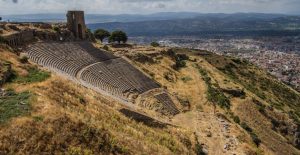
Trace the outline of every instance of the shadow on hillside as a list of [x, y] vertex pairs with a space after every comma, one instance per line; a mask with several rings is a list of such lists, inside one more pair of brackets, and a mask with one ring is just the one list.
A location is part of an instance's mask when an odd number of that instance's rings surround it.
[[86, 41], [81, 41], [83, 42], [77, 42], [77, 46], [78, 45], [83, 49], [91, 56], [95, 59], [97, 59], [99, 61], [104, 61], [116, 58], [117, 57], [112, 54], [102, 50], [94, 47], [91, 43]]
[[167, 127], [168, 124], [163, 123], [156, 120], [152, 118], [141, 114], [127, 109], [122, 108], [124, 109], [118, 110], [127, 117], [128, 117], [138, 122], [140, 122], [150, 127], [160, 128], [164, 128]]

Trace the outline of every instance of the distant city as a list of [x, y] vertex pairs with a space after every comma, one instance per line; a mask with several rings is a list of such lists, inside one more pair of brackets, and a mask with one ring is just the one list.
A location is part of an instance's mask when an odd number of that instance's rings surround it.
[[206, 38], [184, 37], [174, 37], [152, 38], [148, 38], [141, 37], [131, 38], [135, 43], [142, 44], [147, 44], [154, 40], [158, 42], [163, 46], [176, 47], [181, 47], [211, 51], [220, 55], [234, 56], [239, 58], [246, 59], [251, 62], [267, 70], [271, 74], [300, 92], [300, 36], [287, 37], [264, 37], [248, 39], [235, 38], [229, 39], [210, 39]]

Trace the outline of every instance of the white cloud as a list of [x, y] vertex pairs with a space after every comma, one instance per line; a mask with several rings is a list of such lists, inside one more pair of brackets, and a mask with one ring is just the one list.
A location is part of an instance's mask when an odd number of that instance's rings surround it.
[[50, 13], [65, 12], [70, 9], [77, 9], [84, 10], [89, 13], [107, 13], [111, 14], [128, 13], [139, 13], [166, 12], [173, 11], [171, 12], [181, 11], [204, 12], [202, 13], [213, 12], [222, 12], [226, 13], [241, 12], [255, 12], [278, 13], [300, 13], [300, 0], [0, 0], [0, 14], [13, 14], [36, 13]]

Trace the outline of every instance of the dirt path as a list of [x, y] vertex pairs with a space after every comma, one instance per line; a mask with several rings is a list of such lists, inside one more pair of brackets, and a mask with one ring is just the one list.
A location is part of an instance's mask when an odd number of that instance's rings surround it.
[[196, 112], [189, 112], [187, 113], [179, 114], [173, 119], [173, 123], [183, 128], [189, 129], [193, 131], [197, 136], [200, 144], [203, 144], [203, 148], [209, 153], [207, 154], [216, 155], [220, 155], [224, 154], [234, 155], [232, 154], [240, 155], [244, 154], [242, 150], [242, 147], [239, 142], [235, 135], [236, 135], [236, 131], [231, 123], [223, 119], [218, 117], [212, 113]]

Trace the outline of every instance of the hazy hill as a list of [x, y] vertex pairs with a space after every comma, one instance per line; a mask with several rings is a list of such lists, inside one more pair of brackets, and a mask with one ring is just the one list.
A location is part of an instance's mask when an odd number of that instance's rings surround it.
[[[109, 15], [107, 14], [86, 14], [85, 19], [87, 23], [97, 23], [116, 22], [133, 22], [140, 21], [159, 20], [180, 19], [187, 18], [191, 18], [195, 17], [199, 15], [199, 13], [185, 12], [161, 12], [163, 13], [158, 13], [146, 15], [132, 14]], [[66, 15], [64, 14], [28, 14], [24, 15], [5, 15], [3, 16], [3, 20], [7, 20], [8, 19], [12, 21], [23, 22], [62, 22], [66, 21]]]
[[[248, 20], [249, 19], [272, 19], [282, 17], [286, 17], [289, 15], [277, 14], [273, 14], [251, 13], [238, 13], [232, 14], [214, 13], [210, 13], [206, 14], [191, 12], [158, 12], [160, 13], [146, 14], [145, 15], [139, 14], [119, 14], [115, 15], [105, 14], [86, 14], [86, 23], [97, 23], [120, 22], [130, 22], [147, 21], [166, 20], [177, 19], [202, 18], [229, 18], [242, 20], [244, 19]], [[52, 13], [48, 14], [35, 14], [13, 15], [0, 15], [5, 20], [10, 19], [8, 20], [19, 22], [55, 22], [66, 21], [66, 15], [63, 13]]]
[[[189, 12], [163, 12], [161, 13], [157, 13], [145, 15], [133, 14], [108, 15], [102, 14], [86, 14], [86, 22], [89, 28], [93, 30], [100, 28], [104, 28], [112, 31], [119, 29], [126, 31], [131, 36], [154, 36], [177, 35], [184, 35], [188, 36], [193, 35], [202, 36], [213, 35], [246, 36], [251, 35], [253, 36], [262, 35], [266, 36], [271, 35], [300, 35], [300, 16], [295, 16], [279, 14], [248, 13], [241, 13], [229, 14], [215, 13], [205, 14]], [[7, 20], [21, 22], [65, 22], [66, 18], [65, 14], [30, 14], [26, 15], [4, 15], [2, 20]]]
[[88, 26], [93, 30], [97, 28], [102, 28], [110, 30], [115, 30], [120, 29], [128, 32], [130, 36], [147, 36], [152, 35], [156, 36], [173, 35], [201, 35], [201, 36], [214, 34], [221, 35], [232, 35], [236, 36], [255, 35], [300, 35], [300, 17], [298, 16], [275, 15], [271, 14], [261, 14], [251, 13], [247, 14], [243, 13], [238, 13], [236, 14], [200, 14], [196, 17], [192, 18], [178, 19], [148, 21], [128, 22], [121, 22], [101, 23], [89, 24]]

